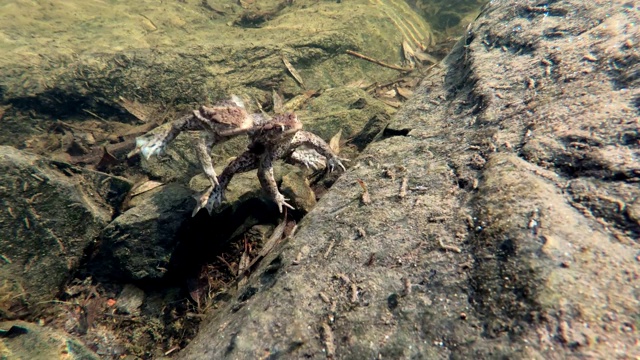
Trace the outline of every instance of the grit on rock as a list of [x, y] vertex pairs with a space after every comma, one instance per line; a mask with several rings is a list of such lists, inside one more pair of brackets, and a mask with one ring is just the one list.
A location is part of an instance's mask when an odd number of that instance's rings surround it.
[[91, 246], [97, 236], [113, 215], [113, 209], [132, 185], [124, 179], [93, 171], [78, 168], [6, 146], [0, 146], [0, 197], [2, 204], [0, 215], [0, 298], [0, 315], [4, 318], [16, 318], [30, 306], [35, 307], [53, 298], [68, 280], [68, 276], [77, 268], [87, 247]]
[[[298, 233], [271, 253], [258, 270], [230, 301], [213, 311], [195, 339], [178, 357], [185, 359], [281, 357], [310, 358], [634, 358], [639, 356], [640, 277], [639, 160], [640, 68], [638, 10], [633, 3], [617, 0], [608, 2], [558, 1], [543, 5], [530, 1], [491, 1], [440, 70], [424, 79], [414, 99], [397, 114], [380, 139], [369, 146], [299, 225]], [[358, 179], [365, 183], [370, 199], [363, 201]]]

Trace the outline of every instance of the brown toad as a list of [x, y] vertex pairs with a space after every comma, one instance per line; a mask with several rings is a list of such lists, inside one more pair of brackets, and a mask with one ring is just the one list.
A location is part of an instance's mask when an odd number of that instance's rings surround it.
[[169, 123], [164, 124], [141, 136], [136, 139], [136, 152], [140, 152], [147, 160], [153, 155], [160, 155], [164, 153], [169, 143], [173, 140], [183, 131], [201, 131], [195, 146], [199, 161], [207, 178], [213, 187], [218, 184], [217, 176], [213, 167], [211, 156], [211, 149], [213, 145], [227, 141], [231, 138], [247, 132], [254, 124], [254, 115], [248, 114], [241, 99], [233, 95], [231, 100], [224, 100], [211, 107], [203, 106], [189, 114]]
[[[221, 101], [210, 107], [203, 106], [189, 114], [169, 123], [164, 124], [137, 138], [134, 154], [140, 152], [147, 160], [153, 155], [160, 155], [164, 153], [168, 145], [183, 131], [199, 131], [200, 133], [195, 145], [196, 153], [204, 173], [211, 185], [206, 192], [196, 197], [197, 203], [193, 215], [208, 203], [210, 193], [218, 184], [218, 179], [212, 164], [211, 151], [212, 146], [226, 141], [233, 137], [244, 134], [251, 130], [255, 137], [262, 138], [261, 143], [269, 143], [278, 142], [277, 138], [285, 136], [290, 131], [297, 131], [301, 126], [300, 122], [290, 124], [274, 122], [262, 114], [248, 114], [240, 97], [232, 96], [230, 100]], [[309, 168], [320, 169], [324, 165], [325, 159], [313, 151], [301, 149], [288, 155], [289, 162], [303, 165]], [[211, 212], [212, 206], [210, 205], [206, 207]]]
[[333, 152], [325, 141], [316, 135], [306, 131], [302, 131], [302, 124], [294, 113], [286, 113], [276, 116], [263, 126], [253, 128], [248, 132], [251, 142], [247, 150], [230, 163], [223, 171], [218, 179], [218, 186], [212, 187], [205, 193], [210, 192], [207, 202], [205, 206], [211, 212], [213, 207], [220, 205], [224, 197], [224, 191], [234, 174], [250, 171], [257, 168], [259, 181], [263, 190], [277, 205], [281, 213], [283, 207], [293, 208], [278, 190], [273, 171], [273, 162], [278, 159], [282, 159], [316, 169], [320, 168], [323, 161], [319, 157], [326, 159], [326, 167], [330, 172], [337, 168], [345, 169], [340, 158]]

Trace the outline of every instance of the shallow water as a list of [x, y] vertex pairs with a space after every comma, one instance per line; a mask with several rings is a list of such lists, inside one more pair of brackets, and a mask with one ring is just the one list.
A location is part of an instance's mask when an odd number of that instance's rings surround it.
[[[188, 145], [155, 170], [125, 159], [137, 136], [200, 105], [214, 103], [233, 94], [242, 94], [253, 111], [275, 112], [277, 102], [299, 114], [306, 128], [328, 140], [340, 130], [344, 139], [354, 140], [348, 147], [342, 140], [343, 154], [353, 158], [377, 133], [365, 127], [386, 122], [408, 97], [432, 64], [444, 56], [487, 1], [316, 0], [240, 0], [128, 1], [106, 0], [44, 2], [21, 0], [0, 2], [0, 145], [9, 145], [63, 163], [120, 176], [132, 182], [148, 177], [158, 180], [186, 184], [199, 168], [193, 166], [192, 150]], [[164, 285], [142, 279], [138, 282], [151, 300], [140, 318], [118, 318], [101, 307], [117, 298], [126, 280], [92, 280], [89, 263], [67, 260], [68, 253], [90, 254], [93, 238], [80, 245], [62, 238], [54, 250], [33, 243], [12, 229], [36, 228], [55, 233], [55, 227], [46, 227], [61, 220], [14, 217], [13, 203], [32, 204], [34, 187], [20, 183], [23, 190], [17, 198], [9, 191], [4, 205], [13, 210], [1, 219], [7, 226], [0, 233], [0, 282], [16, 280], [20, 293], [0, 296], [0, 319], [16, 318], [42, 322], [77, 336], [107, 359], [133, 353], [142, 358], [156, 358], [167, 351], [184, 346], [193, 335], [199, 318], [193, 314], [205, 310], [211, 303], [202, 306], [184, 293], [184, 283], [194, 279], [181, 273]], [[239, 263], [248, 242], [236, 241], [210, 255], [203, 267], [212, 294], [234, 278], [226, 265]], [[52, 268], [30, 268], [41, 252], [67, 261]], [[237, 156], [244, 143], [216, 148], [216, 161]], [[46, 284], [47, 272], [67, 270], [72, 282]], [[42, 270], [42, 278], [31, 284], [15, 275]], [[52, 290], [34, 301], [32, 294], [35, 286]], [[30, 244], [25, 251], [15, 251], [14, 243]], [[32, 304], [57, 304], [43, 309]], [[114, 207], [110, 213], [114, 218], [121, 210]]]

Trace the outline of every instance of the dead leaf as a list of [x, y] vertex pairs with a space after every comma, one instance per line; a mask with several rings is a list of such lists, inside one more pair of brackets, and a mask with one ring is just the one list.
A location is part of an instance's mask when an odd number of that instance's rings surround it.
[[356, 180], [363, 190], [363, 191], [361, 195], [361, 202], [365, 205], [366, 205], [372, 202], [371, 201], [370, 195], [368, 191], [368, 188], [366, 184], [363, 180], [360, 179], [356, 179]]
[[297, 225], [295, 220], [289, 220], [285, 226], [284, 231], [283, 229], [283, 234], [285, 238], [288, 238], [294, 234], [297, 228]]
[[346, 84], [346, 87], [348, 87], [364, 89], [369, 87], [365, 79], [359, 79], [361, 80], [356, 80]]
[[402, 97], [406, 99], [409, 99], [413, 94], [413, 92], [407, 88], [399, 87], [397, 88], [396, 89], [397, 93]]
[[391, 90], [381, 92], [380, 95], [384, 97], [393, 98], [397, 95], [397, 91], [394, 89], [389, 89]]
[[395, 100], [388, 99], [384, 98], [380, 98], [378, 99], [387, 105], [390, 106], [394, 108], [399, 108], [402, 104], [402, 102]]
[[289, 61], [283, 56], [282, 58], [283, 62], [290, 73], [299, 84], [304, 88], [304, 83], [301, 77], [297, 71]]
[[165, 184], [162, 183], [157, 181], [149, 180], [147, 180], [134, 186], [130, 192], [130, 196], [133, 197], [149, 191]]
[[415, 58], [419, 60], [419, 61], [423, 63], [427, 62], [435, 64], [439, 63], [439, 60], [435, 57], [427, 53], [423, 52], [420, 51], [420, 52], [415, 53]]
[[5, 106], [0, 106], [0, 121], [3, 117], [5, 112], [13, 106], [11, 105], [7, 105]]
[[120, 102], [119, 103], [124, 109], [139, 120], [143, 122], [147, 122], [151, 110], [136, 101], [128, 100], [122, 97], [119, 97]]
[[[96, 170], [103, 171], [107, 169], [111, 166], [118, 164], [120, 161], [113, 155], [108, 151], [106, 147], [103, 147], [103, 154], [101, 158], [95, 166]], [[77, 157], [80, 158], [85, 158], [83, 157]]]
[[402, 45], [403, 55], [407, 66], [411, 69], [415, 68], [415, 53], [414, 51], [408, 42], [409, 41], [403, 40]]
[[340, 142], [342, 130], [341, 128], [330, 140], [329, 145], [330, 148], [336, 155], [339, 154], [340, 148], [339, 144]]
[[195, 278], [189, 278], [186, 282], [188, 292], [192, 300], [196, 303], [197, 309], [200, 309], [201, 301], [204, 297], [205, 291], [206, 290], [204, 284], [203, 284]]
[[284, 113], [284, 101], [282, 97], [274, 90], [272, 90], [272, 92], [273, 110], [275, 114], [280, 114]]
[[292, 111], [294, 111], [300, 108], [309, 98], [310, 97], [305, 94], [300, 94], [302, 95], [298, 95], [284, 104], [283, 108], [283, 112]]

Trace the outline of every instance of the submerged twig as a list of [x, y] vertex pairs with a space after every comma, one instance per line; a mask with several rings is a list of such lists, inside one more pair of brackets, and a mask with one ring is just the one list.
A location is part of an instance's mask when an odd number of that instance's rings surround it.
[[405, 68], [390, 64], [385, 63], [354, 51], [350, 50], [346, 50], [347, 55], [348, 54], [362, 59], [373, 63], [381, 66], [400, 71], [406, 72], [410, 72], [414, 69], [409, 68]]

